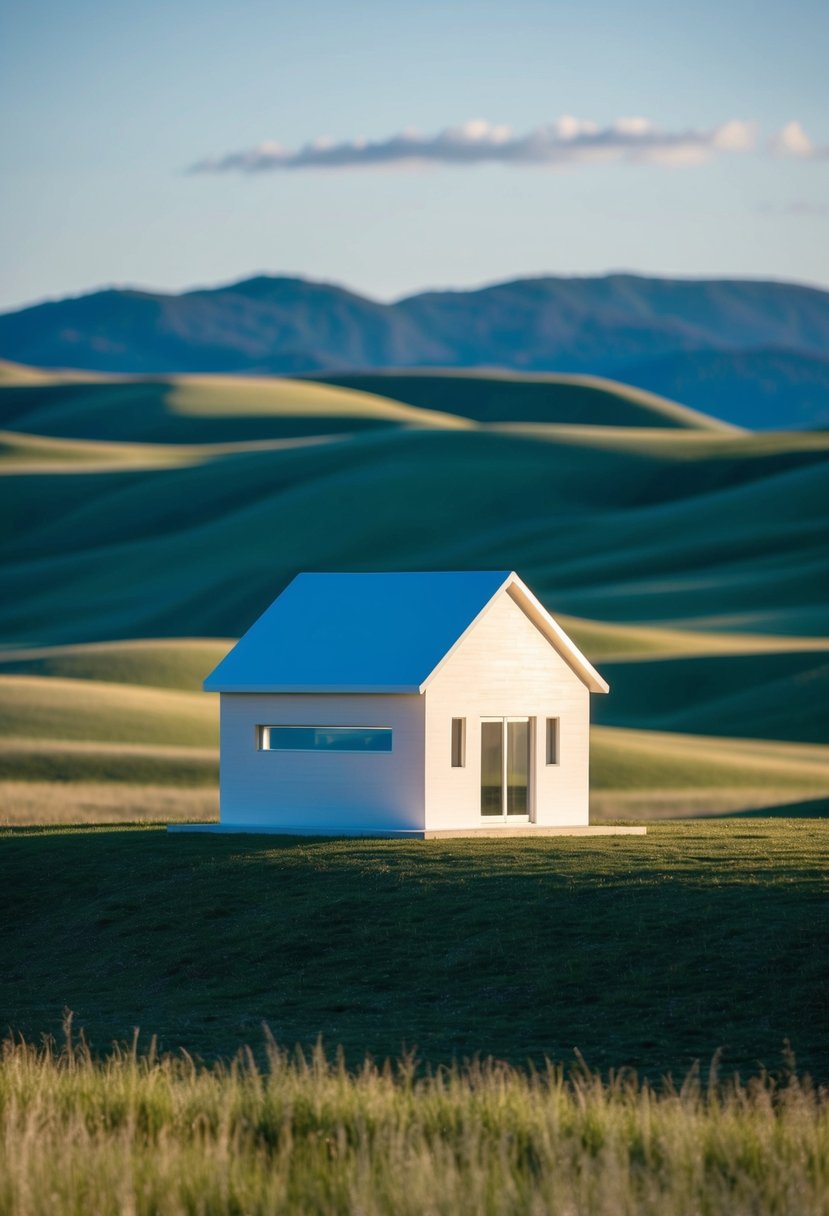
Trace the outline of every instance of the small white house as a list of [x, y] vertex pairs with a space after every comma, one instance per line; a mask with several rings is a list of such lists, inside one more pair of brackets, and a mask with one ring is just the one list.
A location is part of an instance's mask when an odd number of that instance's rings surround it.
[[298, 575], [205, 680], [204, 689], [221, 694], [220, 824], [192, 826], [202, 830], [405, 836], [493, 833], [548, 834], [561, 830], [611, 831], [588, 828], [590, 693], [607, 693], [608, 685], [514, 572], [307, 573]]

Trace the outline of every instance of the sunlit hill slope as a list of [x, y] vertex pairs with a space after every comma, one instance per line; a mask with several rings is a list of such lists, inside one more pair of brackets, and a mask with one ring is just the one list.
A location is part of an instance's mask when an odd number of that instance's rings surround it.
[[[187, 788], [186, 814], [212, 810], [216, 707], [197, 687], [218, 656], [299, 569], [516, 568], [607, 674], [615, 691], [598, 705], [593, 782], [603, 812], [645, 803], [676, 809], [687, 794], [696, 810], [829, 794], [826, 727], [820, 709], [829, 688], [826, 584], [829, 435], [819, 432], [750, 434], [646, 393], [610, 381], [573, 377], [398, 372], [340, 378], [343, 383], [199, 376], [139, 377], [47, 373], [6, 364], [0, 373], [0, 560], [8, 593], [0, 601], [0, 763], [10, 806], [32, 805], [35, 787], [60, 777], [79, 816], [81, 788], [95, 817], [101, 815], [101, 787]], [[149, 818], [162, 803], [154, 795], [145, 802]]]

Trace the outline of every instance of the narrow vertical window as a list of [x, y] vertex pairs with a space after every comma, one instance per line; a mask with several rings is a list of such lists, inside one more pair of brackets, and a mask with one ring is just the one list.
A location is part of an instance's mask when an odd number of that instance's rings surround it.
[[547, 718], [546, 723], [546, 765], [557, 765], [559, 762], [559, 718]]
[[465, 736], [466, 718], [453, 718], [451, 722], [451, 767], [465, 767]]

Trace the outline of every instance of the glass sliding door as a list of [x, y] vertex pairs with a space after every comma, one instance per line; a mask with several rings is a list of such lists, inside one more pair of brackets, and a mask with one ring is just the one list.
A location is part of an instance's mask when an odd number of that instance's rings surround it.
[[502, 817], [503, 811], [503, 764], [504, 754], [502, 721], [483, 720], [481, 724], [481, 815]]
[[507, 765], [506, 812], [508, 816], [519, 816], [527, 818], [529, 813], [530, 732], [528, 719], [506, 721], [507, 745]]
[[481, 814], [486, 817], [517, 821], [530, 819], [530, 718], [509, 718], [505, 719], [483, 719], [481, 723]]

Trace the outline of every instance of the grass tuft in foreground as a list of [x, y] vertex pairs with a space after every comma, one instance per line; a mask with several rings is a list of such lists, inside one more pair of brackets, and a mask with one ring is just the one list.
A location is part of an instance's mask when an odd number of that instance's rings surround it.
[[567, 1076], [554, 1066], [526, 1073], [492, 1061], [419, 1074], [410, 1060], [380, 1069], [369, 1063], [353, 1074], [320, 1051], [288, 1057], [270, 1042], [263, 1067], [246, 1051], [228, 1065], [207, 1067], [184, 1055], [163, 1057], [121, 1048], [99, 1061], [71, 1038], [61, 1052], [8, 1039], [0, 1056], [0, 1213], [4, 1216], [85, 1216], [92, 1212], [128, 1212], [138, 1216], [182, 1216], [186, 1213], [321, 1214], [349, 1213], [447, 1216], [590, 1212], [593, 1216], [698, 1213], [821, 1213], [829, 1211], [829, 1101], [826, 1094], [791, 1075], [704, 1086], [695, 1072], [680, 1087], [655, 1090], [628, 1073], [603, 1081], [585, 1068]]

